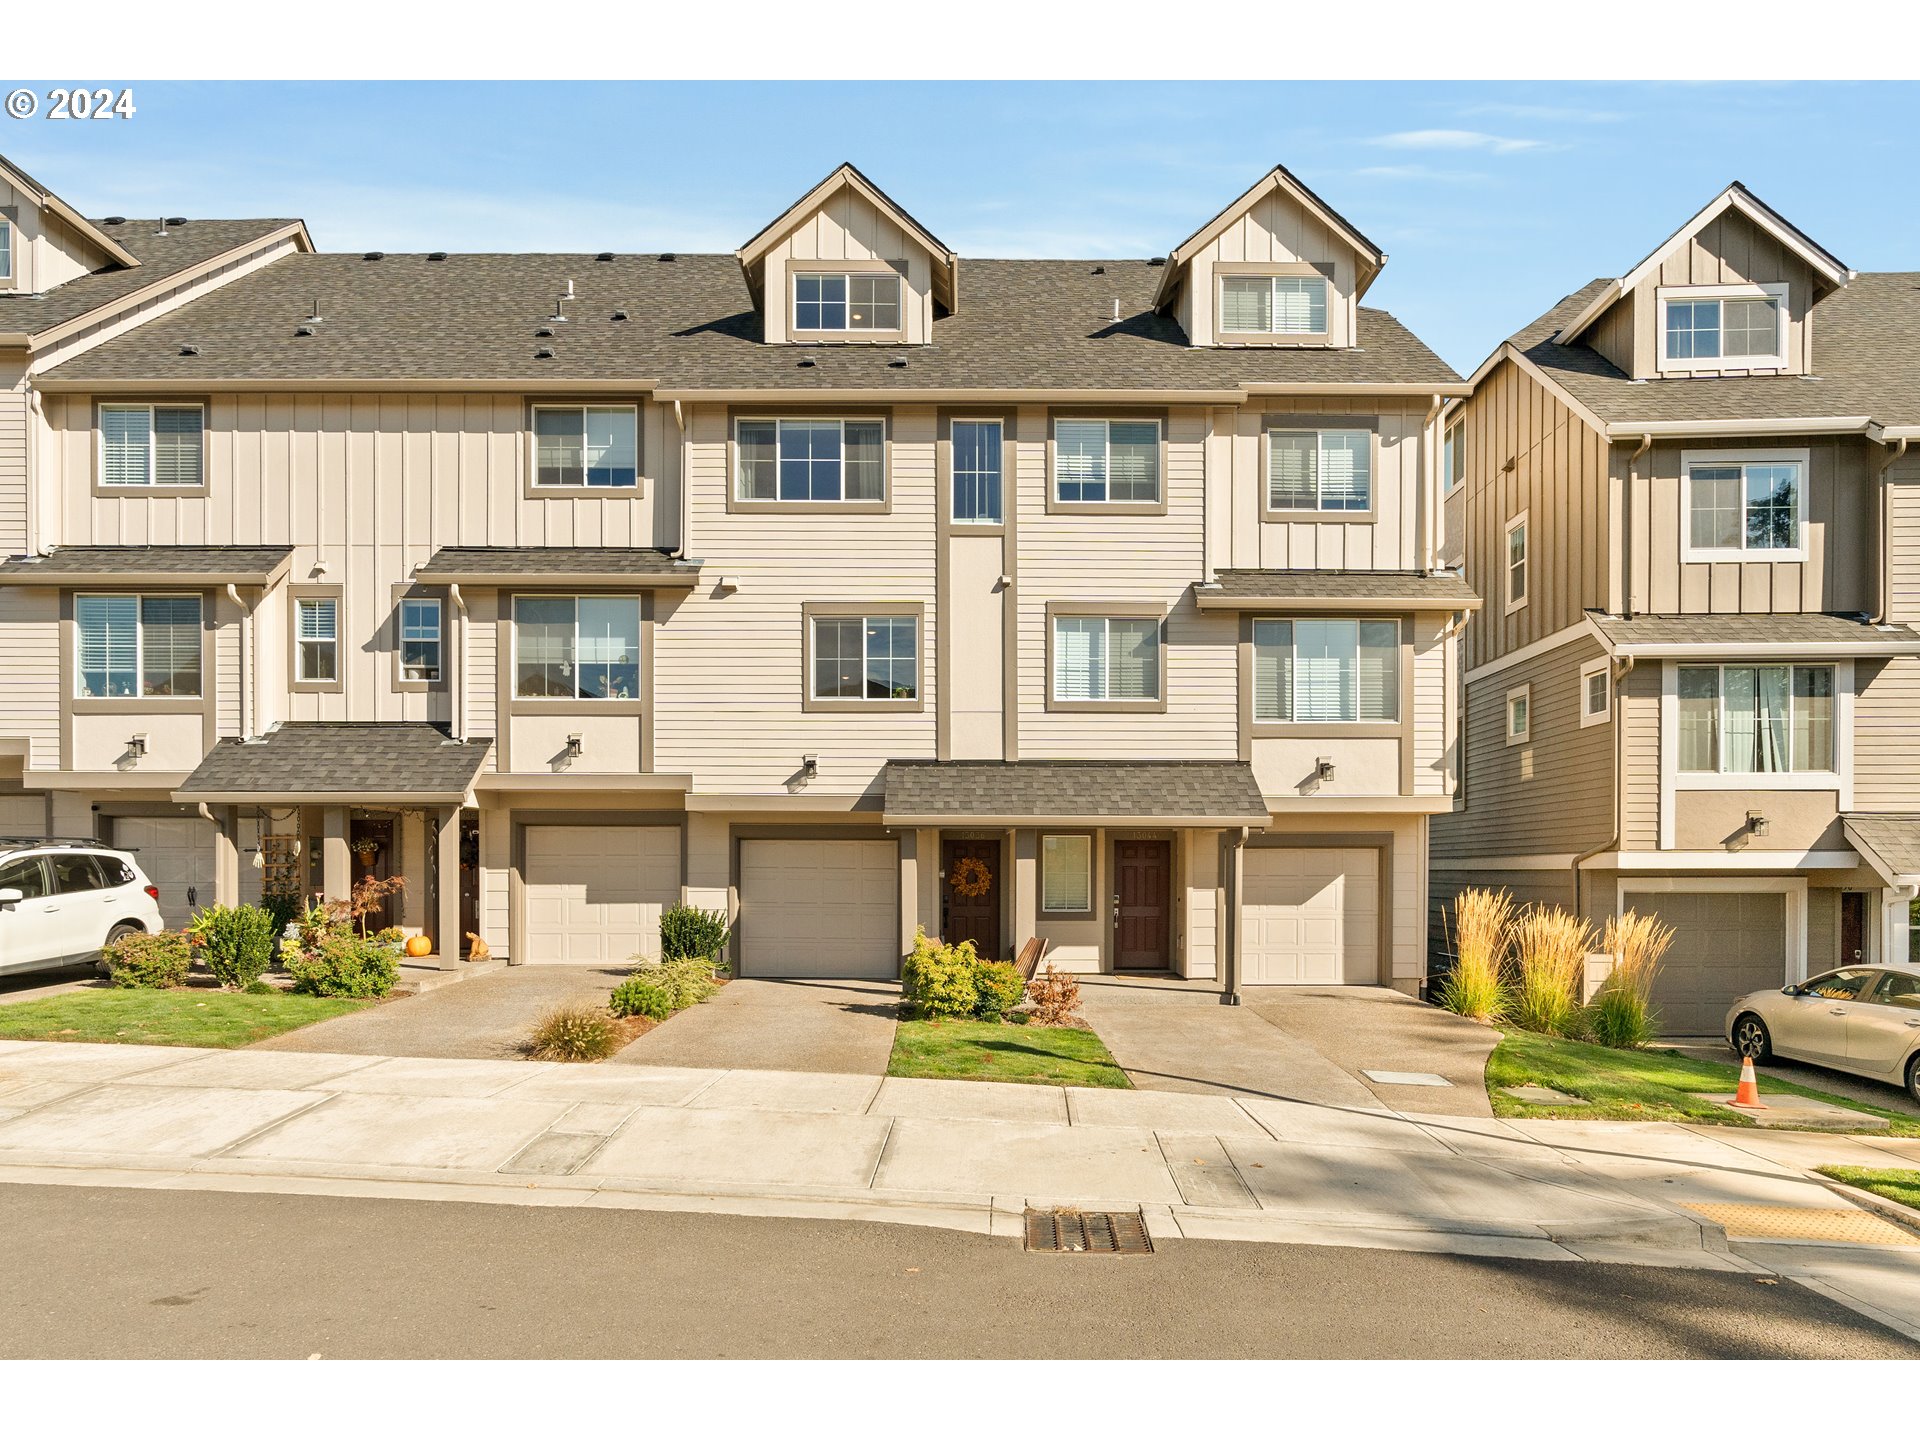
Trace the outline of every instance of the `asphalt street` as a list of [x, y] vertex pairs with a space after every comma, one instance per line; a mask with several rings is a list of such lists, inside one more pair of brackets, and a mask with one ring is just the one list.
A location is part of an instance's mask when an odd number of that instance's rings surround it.
[[1027, 1255], [1014, 1242], [931, 1228], [694, 1214], [64, 1186], [0, 1185], [0, 1226], [8, 1237], [6, 1283], [0, 1287], [0, 1356], [166, 1358], [1169, 1357], [1920, 1358], [1920, 1347], [1790, 1281], [1711, 1271], [1486, 1259], [1360, 1249], [1185, 1241], [1140, 1258]]

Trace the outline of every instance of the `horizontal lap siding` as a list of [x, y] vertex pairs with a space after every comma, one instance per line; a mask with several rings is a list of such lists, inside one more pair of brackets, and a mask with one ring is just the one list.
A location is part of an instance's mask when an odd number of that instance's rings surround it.
[[23, 554], [28, 548], [28, 500], [27, 427], [32, 422], [24, 382], [24, 363], [13, 358], [0, 358], [0, 555]]
[[1914, 452], [1890, 467], [1888, 474], [1888, 500], [1890, 509], [1888, 555], [1890, 574], [1888, 619], [1901, 622], [1920, 620], [1920, 452]]
[[1857, 661], [1854, 744], [1855, 787], [1854, 806], [1857, 810], [1902, 813], [1920, 813], [1920, 691], [1920, 659], [1904, 657], [1881, 661]]
[[1445, 617], [1422, 616], [1412, 621], [1414, 652], [1414, 693], [1410, 700], [1414, 734], [1414, 794], [1441, 795], [1448, 793], [1448, 759], [1454, 740], [1448, 725], [1448, 690], [1454, 679], [1449, 661], [1454, 642], [1438, 638], [1446, 623]]
[[1641, 663], [1622, 681], [1616, 701], [1620, 723], [1624, 723], [1624, 794], [1621, 849], [1653, 849], [1659, 847], [1660, 735], [1661, 664]]
[[5, 654], [4, 685], [0, 685], [0, 739], [26, 739], [30, 746], [30, 768], [56, 768], [59, 763], [59, 712], [60, 689], [57, 591], [8, 586], [0, 588], [0, 654]]

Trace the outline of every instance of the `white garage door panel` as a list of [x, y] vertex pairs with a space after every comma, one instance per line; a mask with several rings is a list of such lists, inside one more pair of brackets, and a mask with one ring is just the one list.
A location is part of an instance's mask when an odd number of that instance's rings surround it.
[[47, 833], [46, 798], [38, 794], [0, 794], [0, 836], [27, 838], [44, 837]]
[[201, 819], [122, 817], [112, 821], [113, 841], [118, 847], [133, 850], [138, 867], [159, 890], [159, 906], [165, 923], [170, 930], [183, 926], [196, 911], [214, 903], [216, 878], [215, 831], [211, 825]]
[[740, 878], [741, 975], [763, 978], [895, 978], [900, 945], [897, 929], [898, 850], [894, 841], [790, 840], [741, 841]]
[[675, 826], [555, 826], [527, 826], [524, 849], [525, 945], [527, 963], [620, 966], [637, 956], [658, 956], [660, 911], [680, 901], [680, 832]]
[[1728, 1008], [1740, 995], [1785, 984], [1787, 945], [1787, 896], [1777, 891], [1712, 891], [1708, 892], [1629, 892], [1622, 897], [1625, 907], [1642, 914], [1653, 914], [1675, 930], [1674, 940], [1654, 978], [1652, 997], [1662, 1035], [1718, 1035]]
[[1377, 984], [1380, 913], [1378, 854], [1374, 850], [1252, 847], [1244, 852], [1243, 938], [1243, 983], [1249, 985], [1308, 984]]

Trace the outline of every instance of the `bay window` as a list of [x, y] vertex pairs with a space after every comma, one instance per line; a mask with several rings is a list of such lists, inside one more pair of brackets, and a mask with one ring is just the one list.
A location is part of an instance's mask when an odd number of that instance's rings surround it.
[[1399, 621], [1309, 620], [1256, 620], [1253, 624], [1253, 719], [1263, 723], [1395, 722], [1399, 719], [1400, 635]]
[[1371, 508], [1372, 432], [1364, 430], [1291, 430], [1277, 428], [1266, 431], [1267, 509], [1271, 512], [1320, 512], [1345, 513], [1368, 512]]
[[736, 497], [743, 501], [854, 503], [886, 501], [885, 423], [877, 419], [742, 419], [736, 423], [737, 459]]
[[1678, 766], [1682, 773], [1746, 774], [1826, 772], [1834, 771], [1835, 673], [1832, 666], [1782, 665], [1688, 665], [1678, 668], [1679, 715]]
[[76, 694], [81, 698], [96, 699], [201, 697], [202, 691], [202, 601], [198, 595], [175, 596], [114, 594], [75, 596], [73, 612], [76, 632]]
[[518, 698], [560, 698], [596, 701], [630, 701], [640, 699], [641, 604], [636, 596], [541, 596], [514, 597], [515, 693]]

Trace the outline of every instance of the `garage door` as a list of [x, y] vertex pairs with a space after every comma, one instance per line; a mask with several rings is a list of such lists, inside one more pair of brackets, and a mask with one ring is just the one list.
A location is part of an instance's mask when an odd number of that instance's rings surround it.
[[897, 916], [898, 852], [894, 841], [796, 840], [749, 840], [741, 842], [740, 874], [741, 975], [753, 977], [896, 978], [900, 951]]
[[159, 890], [159, 908], [168, 929], [183, 926], [196, 911], [215, 902], [216, 862], [214, 827], [202, 819], [179, 818], [120, 817], [112, 821], [113, 842], [120, 848], [134, 850], [136, 863]]
[[659, 919], [662, 909], [680, 902], [680, 830], [674, 826], [535, 826], [524, 831], [525, 963], [621, 966], [636, 956], [659, 955]]
[[1786, 896], [1782, 893], [1737, 892], [1629, 893], [1624, 896], [1625, 907], [1642, 914], [1653, 913], [1675, 930], [1675, 938], [1656, 977], [1653, 992], [1661, 1033], [1671, 1036], [1719, 1034], [1729, 1004], [1741, 994], [1786, 983]]
[[1378, 853], [1372, 850], [1250, 847], [1244, 852], [1243, 939], [1243, 983], [1250, 985], [1313, 984], [1378, 984], [1380, 907]]
[[47, 809], [45, 796], [40, 794], [0, 793], [0, 837], [41, 838], [47, 834]]

